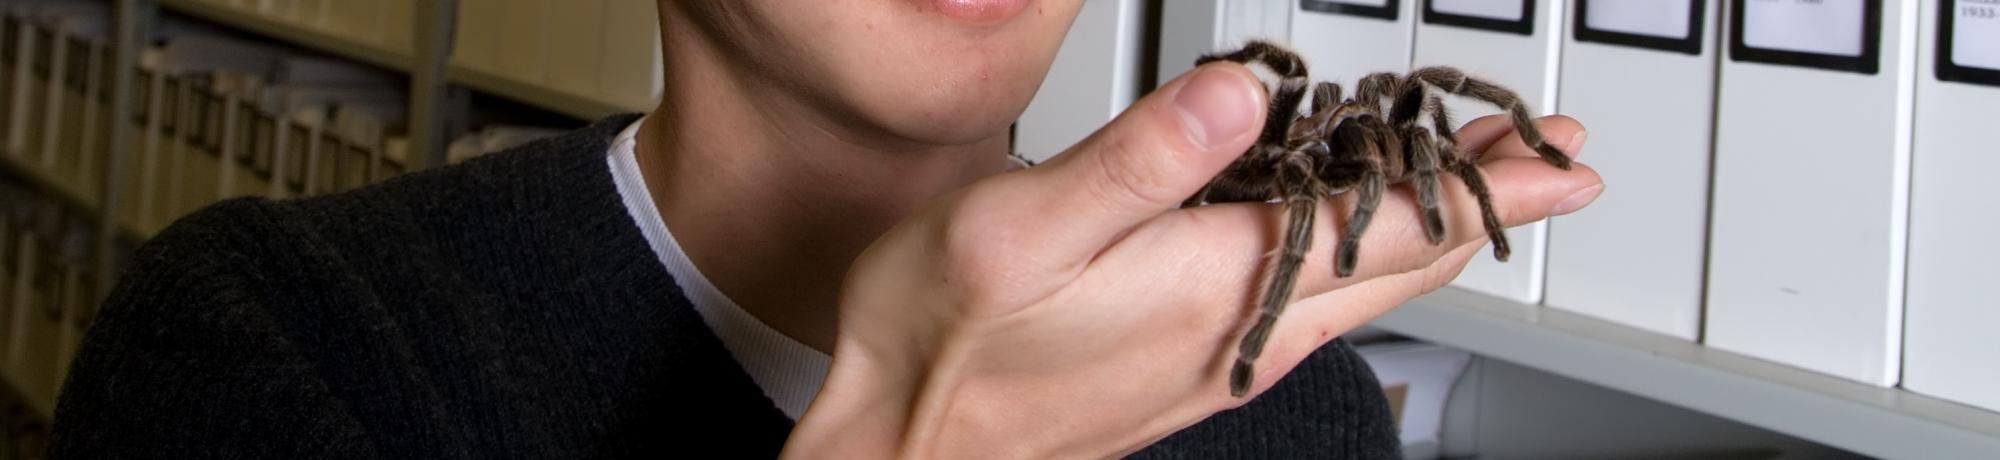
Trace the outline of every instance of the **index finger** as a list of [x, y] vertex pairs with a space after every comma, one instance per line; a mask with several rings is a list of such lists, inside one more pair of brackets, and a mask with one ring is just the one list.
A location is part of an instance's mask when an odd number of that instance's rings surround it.
[[[1540, 156], [1527, 145], [1506, 115], [1490, 115], [1471, 120], [1456, 132], [1460, 151], [1473, 155], [1477, 160], [1486, 161], [1502, 157], [1527, 156]], [[1564, 150], [1573, 160], [1582, 152], [1574, 144], [1581, 144], [1581, 136], [1585, 131], [1583, 125], [1574, 118], [1559, 114], [1546, 116], [1535, 119], [1535, 125], [1554, 147]]]

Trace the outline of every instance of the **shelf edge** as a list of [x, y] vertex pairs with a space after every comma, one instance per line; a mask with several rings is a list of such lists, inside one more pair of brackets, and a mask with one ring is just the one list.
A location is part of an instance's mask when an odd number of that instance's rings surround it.
[[403, 73], [408, 73], [415, 63], [411, 53], [397, 51], [380, 45], [365, 43], [302, 25], [290, 24], [225, 6], [193, 0], [153, 0], [163, 7], [171, 11], [247, 31], [299, 46], [359, 61]]
[[1469, 350], [1484, 355], [1872, 456], [1901, 457], [1920, 453], [1925, 456], [1975, 458], [2000, 454], [2000, 414], [1894, 388], [1880, 388], [1715, 349], [1674, 338], [1573, 313], [1514, 302], [1450, 287], [1410, 302], [1375, 321], [1373, 325], [1412, 337]]

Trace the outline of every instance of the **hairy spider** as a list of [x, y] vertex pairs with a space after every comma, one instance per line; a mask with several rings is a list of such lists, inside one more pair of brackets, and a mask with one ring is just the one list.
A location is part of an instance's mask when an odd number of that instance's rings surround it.
[[1472, 155], [1458, 149], [1448, 111], [1434, 91], [1474, 98], [1504, 108], [1524, 142], [1549, 163], [1567, 171], [1571, 160], [1544, 140], [1519, 97], [1510, 90], [1449, 67], [1424, 67], [1403, 76], [1390, 73], [1373, 73], [1359, 80], [1354, 97], [1344, 99], [1340, 85], [1324, 81], [1314, 85], [1309, 113], [1298, 113], [1307, 91], [1307, 70], [1298, 54], [1269, 42], [1255, 41], [1236, 51], [1200, 57], [1197, 65], [1219, 60], [1266, 66], [1278, 77], [1265, 125], [1255, 144], [1183, 205], [1194, 206], [1209, 203], [1283, 201], [1285, 211], [1282, 239], [1258, 303], [1258, 318], [1242, 341], [1231, 374], [1231, 393], [1239, 397], [1246, 393], [1253, 375], [1253, 361], [1260, 355], [1273, 327], [1289, 301], [1304, 255], [1312, 245], [1314, 216], [1321, 197], [1354, 191], [1358, 198], [1336, 249], [1335, 276], [1348, 277], [1354, 272], [1359, 241], [1389, 185], [1413, 181], [1426, 235], [1433, 246], [1442, 243], [1445, 230], [1439, 207], [1440, 171], [1458, 176], [1476, 198], [1496, 259], [1506, 261], [1511, 252], [1493, 208], [1489, 191]]

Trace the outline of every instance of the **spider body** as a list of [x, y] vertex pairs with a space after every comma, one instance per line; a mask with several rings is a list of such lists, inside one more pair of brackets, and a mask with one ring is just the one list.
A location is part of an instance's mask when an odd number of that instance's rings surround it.
[[1361, 78], [1352, 97], [1345, 98], [1341, 86], [1326, 81], [1313, 85], [1309, 111], [1300, 113], [1308, 89], [1306, 67], [1296, 53], [1260, 40], [1233, 52], [1203, 56], [1196, 65], [1221, 60], [1266, 66], [1278, 78], [1264, 128], [1251, 148], [1184, 204], [1280, 201], [1284, 208], [1281, 240], [1258, 301], [1258, 316], [1241, 343], [1231, 374], [1231, 393], [1239, 397], [1246, 393], [1253, 376], [1253, 365], [1290, 298], [1305, 255], [1312, 244], [1315, 213], [1319, 199], [1343, 193], [1356, 193], [1356, 203], [1335, 250], [1335, 276], [1351, 276], [1358, 257], [1358, 243], [1389, 185], [1411, 184], [1416, 192], [1427, 239], [1433, 246], [1443, 242], [1445, 229], [1439, 206], [1440, 174], [1459, 176], [1476, 199], [1497, 260], [1506, 261], [1511, 253], [1475, 158], [1458, 149], [1449, 113], [1437, 93], [1453, 94], [1485, 101], [1506, 110], [1519, 136], [1551, 165], [1568, 170], [1569, 158], [1544, 140], [1519, 97], [1510, 90], [1448, 67], [1424, 67], [1405, 75], [1378, 72]]

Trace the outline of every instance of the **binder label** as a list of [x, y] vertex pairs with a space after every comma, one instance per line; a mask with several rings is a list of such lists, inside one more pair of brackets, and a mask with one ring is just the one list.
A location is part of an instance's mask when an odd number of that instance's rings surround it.
[[1427, 0], [1424, 5], [1423, 18], [1424, 22], [1527, 35], [1532, 35], [1534, 26], [1533, 16], [1535, 0]]
[[1739, 0], [1732, 3], [1731, 25], [1732, 29], [1731, 58], [1737, 60], [1822, 68], [1874, 74], [1878, 69], [1882, 1], [1878, 0]]
[[1961, 0], [1957, 8], [1954, 35], [1951, 40], [1956, 45], [1951, 56], [1953, 63], [1961, 66], [2000, 70], [2000, 0]]
[[1587, 11], [1583, 11], [1584, 23], [1592, 29], [1663, 38], [1684, 39], [1691, 35], [1690, 24], [1695, 20], [1688, 13], [1696, 3], [1692, 0], [1603, 0], [1595, 1], [1583, 0], [1578, 6], [1588, 5]]
[[2000, 0], [1946, 0], [1942, 5], [1938, 40], [1937, 73], [1940, 80], [1978, 83], [2000, 86]]
[[1379, 8], [1388, 6], [1394, 1], [1390, 0], [1303, 0], [1307, 3], [1327, 3], [1347, 5], [1364, 6], [1375, 7]]
[[1706, 0], [1577, 0], [1575, 19], [1575, 36], [1578, 41], [1602, 43], [1679, 52], [1696, 55], [1702, 54], [1706, 6]]
[[1401, 0], [1300, 0], [1300, 9], [1304, 11], [1339, 14], [1384, 19], [1393, 21], [1398, 18]]
[[1746, 4], [1744, 42], [1754, 48], [1851, 57], [1860, 57], [1863, 51], [1863, 0], [1747, 0]]
[[1520, 0], [1507, 1], [1501, 0], [1432, 0], [1432, 9], [1442, 13], [1507, 21], [1520, 21], [1530, 13], [1523, 10], [1524, 1]]

